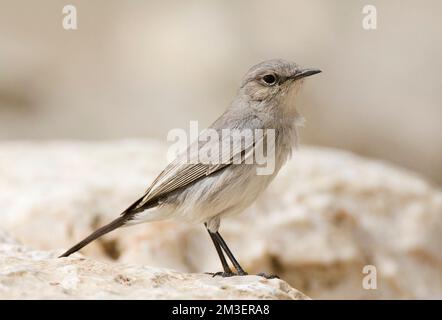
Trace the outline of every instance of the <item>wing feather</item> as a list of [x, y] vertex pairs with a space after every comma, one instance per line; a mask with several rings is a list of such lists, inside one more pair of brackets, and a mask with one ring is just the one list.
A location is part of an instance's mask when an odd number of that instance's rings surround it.
[[[249, 157], [253, 156], [255, 147], [261, 143], [265, 139], [265, 134], [255, 141], [255, 139], [248, 140], [246, 139], [242, 140], [241, 143], [232, 143], [234, 137], [229, 135], [220, 135], [220, 140], [216, 147], [210, 149], [214, 151], [220, 150], [221, 154], [215, 154], [219, 157], [213, 157], [222, 160], [222, 163], [207, 164], [198, 161], [199, 151], [204, 145], [197, 149], [193, 143], [186, 151], [181, 154], [162, 171], [145, 193], [135, 209], [140, 209], [154, 199], [159, 199], [167, 194], [192, 183], [203, 177], [208, 176], [233, 164], [234, 160], [239, 158], [242, 164]], [[233, 145], [233, 148], [226, 148], [227, 144]]]

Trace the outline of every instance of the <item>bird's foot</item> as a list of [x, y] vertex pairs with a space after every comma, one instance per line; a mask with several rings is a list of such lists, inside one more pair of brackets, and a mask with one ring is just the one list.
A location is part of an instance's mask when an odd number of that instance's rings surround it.
[[219, 276], [224, 277], [222, 278], [236, 276], [237, 274], [233, 272], [229, 272], [221, 271], [220, 272], [210, 273], [212, 272], [207, 272], [204, 274], [208, 274], [213, 276], [211, 277]]
[[276, 275], [271, 274], [267, 274], [262, 272], [260, 273], [259, 273], [256, 275], [263, 277], [267, 279], [280, 279], [280, 277]]
[[241, 270], [236, 273], [231, 271], [222, 271], [213, 273], [209, 272], [205, 272], [205, 274], [208, 274], [214, 276], [212, 277], [219, 276], [224, 277], [241, 276], [247, 276], [248, 274], [248, 273], [242, 270]]

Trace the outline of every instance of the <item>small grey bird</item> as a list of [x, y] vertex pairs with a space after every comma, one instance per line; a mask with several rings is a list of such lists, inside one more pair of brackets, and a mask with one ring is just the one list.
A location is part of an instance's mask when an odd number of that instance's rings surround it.
[[[258, 145], [256, 139], [249, 143], [241, 141], [235, 149], [221, 148], [220, 156], [231, 160], [239, 155], [240, 162], [226, 161], [215, 163], [204, 163], [197, 161], [189, 161], [189, 157], [194, 160], [197, 153], [209, 144], [223, 145], [225, 138], [220, 134], [220, 138], [216, 142], [199, 139], [167, 166], [152, 183], [143, 196], [133, 203], [117, 218], [108, 224], [100, 228], [59, 257], [66, 257], [82, 248], [99, 237], [117, 228], [145, 222], [172, 218], [193, 223], [203, 223], [208, 231], [222, 264], [223, 271], [212, 274], [222, 276], [247, 275], [233, 255], [218, 231], [222, 217], [239, 213], [249, 206], [270, 183], [290, 156], [297, 142], [297, 126], [302, 118], [297, 112], [293, 102], [293, 96], [303, 78], [322, 72], [317, 69], [304, 69], [293, 63], [278, 59], [263, 62], [254, 66], [247, 72], [236, 97], [228, 109], [208, 128], [220, 133], [228, 129], [251, 130], [274, 130], [274, 169], [271, 174], [257, 175], [258, 164], [246, 161], [254, 152]], [[236, 272], [232, 271], [223, 253], [230, 259]], [[238, 139], [238, 137], [228, 136], [228, 139]], [[266, 277], [276, 277], [263, 274], [259, 274]]]

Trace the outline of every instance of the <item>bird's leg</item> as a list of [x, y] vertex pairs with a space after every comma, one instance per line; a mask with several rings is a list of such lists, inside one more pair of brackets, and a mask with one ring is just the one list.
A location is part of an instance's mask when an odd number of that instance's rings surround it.
[[[213, 233], [208, 229], [206, 224], [206, 228], [213, 242], [219, 256], [225, 272], [209, 273], [214, 276], [219, 275], [224, 277], [236, 275], [231, 270], [228, 265], [222, 250], [224, 250], [227, 255], [237, 271], [237, 275], [249, 275], [243, 269], [235, 258], [222, 237], [219, 232]], [[276, 278], [279, 279], [279, 276], [271, 274], [261, 273], [256, 274], [267, 279], [272, 279]]]
[[225, 277], [231, 276], [235, 275], [231, 270], [227, 262], [223, 252], [213, 233], [207, 228], [207, 224], [205, 224], [207, 230], [211, 238], [219, 257], [224, 271], [223, 272], [209, 273], [213, 276], [217, 276], [217, 275]]
[[[220, 232], [217, 232], [213, 234], [212, 240], [214, 240], [214, 244], [218, 240], [219, 244], [226, 253], [232, 263], [237, 271], [238, 275], [248, 275], [248, 273], [243, 270], [243, 269], [235, 258], [230, 250], [222, 237], [219, 233]], [[279, 276], [271, 274], [261, 273], [256, 274], [267, 279], [272, 279], [276, 278], [279, 279]]]
[[238, 275], [247, 275], [247, 274], [243, 269], [235, 258], [230, 250], [224, 240], [219, 233], [220, 232], [215, 232], [217, 233], [213, 233], [214, 238], [217, 243], [218, 241], [218, 243], [227, 255], [230, 260], [234, 266], [236, 270]]

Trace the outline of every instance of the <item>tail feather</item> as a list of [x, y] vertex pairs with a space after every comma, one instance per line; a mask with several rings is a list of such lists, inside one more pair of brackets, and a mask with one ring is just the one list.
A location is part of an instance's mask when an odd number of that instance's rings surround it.
[[120, 216], [108, 224], [98, 229], [91, 234], [87, 237], [62, 254], [59, 258], [63, 257], [67, 257], [73, 253], [81, 249], [88, 244], [98, 238], [124, 225], [128, 221], [132, 219], [136, 213], [140, 212], [158, 205], [158, 199], [152, 199], [141, 206], [138, 205], [144, 200], [144, 196], [136, 201], [130, 206], [122, 212]]
[[63, 257], [67, 257], [73, 253], [81, 249], [88, 244], [98, 238], [124, 225], [127, 220], [130, 220], [130, 217], [126, 215], [123, 215], [114, 220], [108, 224], [102, 227], [95, 231], [83, 240], [78, 243], [61, 255], [59, 258]]

